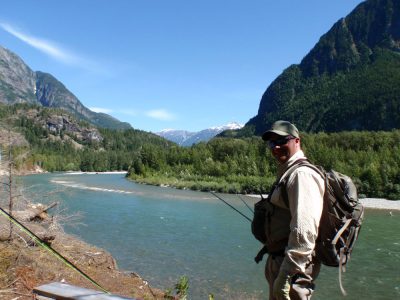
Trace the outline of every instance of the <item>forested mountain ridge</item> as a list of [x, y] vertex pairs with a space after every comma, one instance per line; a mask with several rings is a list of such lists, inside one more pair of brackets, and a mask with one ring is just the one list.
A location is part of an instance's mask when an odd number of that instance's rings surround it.
[[338, 21], [327, 33], [323, 35], [315, 46], [303, 59], [300, 64], [290, 66], [273, 81], [262, 96], [257, 115], [248, 121], [244, 128], [235, 135], [262, 134], [275, 120], [284, 119], [294, 122], [302, 130], [308, 132], [335, 132], [347, 130], [389, 130], [400, 127], [400, 0], [369, 0], [360, 4], [346, 17]]
[[124, 130], [96, 127], [87, 122], [77, 120], [73, 115], [62, 109], [49, 108], [33, 104], [20, 103], [12, 105], [0, 104], [0, 147], [4, 154], [8, 153], [7, 149], [11, 146], [15, 167], [22, 173], [26, 170], [34, 170], [39, 167], [47, 171], [102, 171], [127, 170], [143, 147], [156, 150], [166, 148], [176, 145], [154, 134], [139, 130], [129, 129]]
[[105, 128], [124, 129], [132, 128], [128, 123], [122, 122], [104, 113], [97, 113], [90, 110], [83, 105], [76, 96], [71, 93], [65, 86], [50, 74], [42, 72], [34, 72], [23, 61], [20, 57], [8, 50], [0, 46], [0, 103], [11, 105], [17, 103], [26, 103], [42, 105], [45, 107], [60, 108], [65, 110], [80, 120], [86, 121], [96, 126]]

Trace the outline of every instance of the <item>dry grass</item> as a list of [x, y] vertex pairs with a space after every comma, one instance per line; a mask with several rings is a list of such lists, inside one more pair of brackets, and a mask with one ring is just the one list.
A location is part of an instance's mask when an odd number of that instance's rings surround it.
[[[32, 299], [32, 289], [45, 283], [65, 281], [70, 284], [97, 290], [96, 286], [41, 246], [37, 245], [26, 233], [21, 231], [17, 226], [13, 225], [12, 238], [9, 240], [10, 228], [10, 221], [0, 214], [0, 299], [17, 299], [21, 300]], [[26, 217], [23, 224], [38, 236], [52, 236], [51, 245], [52, 247], [108, 291], [114, 294], [139, 299], [164, 299], [164, 292], [150, 287], [148, 283], [136, 274], [128, 274], [119, 270], [114, 259], [108, 252], [88, 244], [74, 237], [63, 232], [60, 222], [77, 222], [76, 216], [66, 217], [58, 212], [55, 216], [42, 220], [28, 221]], [[18, 216], [20, 221], [34, 208], [40, 207], [19, 199], [17, 207], [19, 211], [14, 211], [14, 216]]]
[[[98, 289], [90, 282], [47, 251], [20, 237], [15, 237], [10, 241], [4, 241], [0, 242], [0, 299], [32, 299], [32, 289], [37, 286], [48, 283], [58, 281], [64, 281], [71, 284], [92, 289]], [[164, 295], [162, 291], [156, 289], [152, 289], [147, 282], [135, 274], [126, 274], [118, 269], [115, 261], [110, 254], [103, 250], [87, 244], [73, 237], [60, 233], [52, 243], [52, 247], [59, 252], [97, 282], [104, 288], [112, 293], [128, 297], [140, 299], [163, 299]]]
[[[55, 216], [42, 217], [29, 221], [32, 211], [36, 211], [41, 206], [31, 203], [28, 189], [17, 188], [13, 187], [13, 215], [39, 237], [51, 237], [49, 241], [52, 247], [108, 291], [114, 294], [137, 299], [164, 299], [164, 293], [160, 290], [151, 288], [148, 283], [135, 273], [129, 274], [118, 269], [117, 265], [113, 257], [106, 251], [88, 244], [70, 235], [64, 233], [62, 225], [66, 223], [79, 225], [79, 215], [67, 216], [59, 205], [51, 209]], [[25, 300], [33, 298], [32, 291], [34, 287], [53, 282], [63, 282], [82, 287], [99, 290], [95, 285], [81, 275], [45, 249], [34, 242], [29, 235], [19, 229], [16, 225], [12, 225], [12, 235], [10, 239], [10, 222], [4, 215], [0, 213], [0, 299], [9, 300]], [[0, 206], [7, 210], [8, 206], [9, 194], [6, 189], [1, 189], [0, 194]], [[41, 196], [56, 201], [57, 190]], [[0, 177], [0, 182], [7, 183], [7, 178]]]

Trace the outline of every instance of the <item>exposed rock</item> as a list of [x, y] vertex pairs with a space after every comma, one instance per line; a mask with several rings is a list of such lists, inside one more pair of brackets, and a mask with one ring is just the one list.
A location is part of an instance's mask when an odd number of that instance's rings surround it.
[[35, 92], [36, 82], [36, 77], [34, 72], [16, 55], [7, 49], [0, 47], [0, 102], [7, 104], [21, 103], [23, 102], [34, 103], [36, 100]]
[[23, 61], [23, 60], [11, 51], [0, 46], [0, 103], [9, 105], [19, 103], [27, 103], [39, 105], [46, 107], [59, 108], [64, 110], [75, 116], [77, 119], [86, 121], [96, 126], [107, 128], [122, 129], [127, 129], [132, 128], [127, 122], [121, 122], [113, 117], [106, 114], [93, 112], [82, 104], [79, 99], [60, 82], [50, 74], [38, 71], [34, 72]]
[[83, 127], [77, 123], [77, 121], [72, 119], [68, 116], [64, 115], [50, 115], [45, 121], [45, 126], [52, 134], [59, 135], [61, 131], [75, 136], [77, 140], [81, 141], [90, 142], [102, 142], [103, 138], [95, 127]]

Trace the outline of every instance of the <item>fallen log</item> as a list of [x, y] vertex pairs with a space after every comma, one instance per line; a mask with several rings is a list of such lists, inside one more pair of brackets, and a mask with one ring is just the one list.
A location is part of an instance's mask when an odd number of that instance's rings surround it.
[[33, 211], [33, 214], [29, 216], [29, 221], [39, 221], [48, 220], [49, 218], [47, 211], [52, 208], [59, 204], [57, 203], [59, 202], [53, 202], [53, 203], [45, 207], [42, 207], [42, 205], [38, 205], [38, 207], [34, 207], [35, 209], [35, 211]]

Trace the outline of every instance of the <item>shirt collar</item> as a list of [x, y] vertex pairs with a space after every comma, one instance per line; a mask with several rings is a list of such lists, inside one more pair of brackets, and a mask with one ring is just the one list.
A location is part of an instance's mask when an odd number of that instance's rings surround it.
[[293, 156], [289, 158], [289, 160], [282, 164], [278, 164], [278, 177], [279, 177], [290, 167], [299, 159], [304, 158], [306, 158], [303, 151], [302, 150], [298, 150]]

